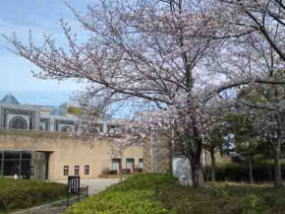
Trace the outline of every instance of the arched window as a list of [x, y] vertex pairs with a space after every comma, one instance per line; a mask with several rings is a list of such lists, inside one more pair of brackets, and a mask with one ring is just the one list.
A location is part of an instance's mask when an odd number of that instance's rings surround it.
[[70, 133], [72, 133], [73, 130], [72, 129], [70, 126], [63, 126], [65, 127], [61, 128], [61, 132]]
[[10, 129], [27, 129], [28, 126], [26, 120], [24, 118], [17, 116], [19, 117], [16, 117], [12, 118], [12, 119], [9, 124]]

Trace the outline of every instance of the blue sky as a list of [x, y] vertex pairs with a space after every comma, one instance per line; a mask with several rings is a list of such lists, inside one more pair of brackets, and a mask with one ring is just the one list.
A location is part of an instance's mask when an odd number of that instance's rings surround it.
[[[0, 34], [11, 35], [14, 31], [21, 40], [26, 41], [28, 37], [29, 30], [31, 30], [33, 34], [33, 39], [37, 42], [41, 42], [44, 33], [48, 34], [52, 33], [53, 37], [57, 40], [59, 44], [64, 44], [64, 38], [63, 33], [60, 27], [59, 20], [62, 18], [67, 21], [72, 25], [75, 32], [79, 30], [80, 28], [79, 24], [74, 20], [72, 13], [66, 6], [63, 0], [9, 0], [2, 3], [0, 9]], [[45, 80], [40, 80], [32, 77], [31, 70], [37, 70], [39, 69], [29, 62], [15, 55], [7, 50], [9, 44], [2, 38], [0, 38], [0, 99], [4, 94], [9, 93], [15, 94], [21, 103], [52, 105], [58, 105], [69, 99], [69, 95], [73, 92], [81, 88], [82, 86], [72, 81], [66, 81], [59, 83], [57, 81]], [[88, 3], [92, 3], [92, 0], [68, 0], [69, 3], [80, 12], [84, 12]]]

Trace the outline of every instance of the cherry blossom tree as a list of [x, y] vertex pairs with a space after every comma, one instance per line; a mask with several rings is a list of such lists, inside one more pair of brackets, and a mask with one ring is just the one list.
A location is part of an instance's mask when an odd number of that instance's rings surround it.
[[109, 94], [108, 99], [126, 100], [134, 97], [154, 103], [159, 109], [164, 109], [171, 114], [175, 114], [175, 120], [179, 122], [179, 129], [175, 129], [179, 136], [179, 140], [188, 148], [187, 155], [191, 161], [194, 174], [194, 186], [202, 186], [204, 181], [200, 158], [202, 147], [203, 114], [201, 110], [202, 103], [197, 91], [194, 91], [195, 83], [194, 71], [203, 57], [207, 55], [207, 50], [213, 50], [215, 46], [209, 36], [215, 34], [215, 20], [212, 14], [204, 4], [198, 5], [196, 1], [192, 1], [193, 5], [180, 0], [168, 0], [164, 1], [139, 1], [111, 2], [103, 1], [88, 8], [88, 12], [86, 16], [79, 15], [70, 7], [85, 30], [89, 31], [92, 35], [86, 43], [79, 45], [68, 24], [62, 21], [62, 26], [69, 44], [68, 49], [56, 46], [54, 39], [46, 38], [44, 46], [38, 47], [31, 41], [27, 46], [15, 37], [7, 39], [14, 45], [14, 51], [21, 56], [29, 60], [42, 69], [42, 72], [34, 74], [39, 78], [64, 80], [70, 78], [84, 79], [88, 81], [94, 97], [102, 97], [102, 94]]
[[235, 70], [230, 75], [226, 72], [215, 69], [211, 70], [207, 63], [207, 58], [212, 58], [221, 51], [221, 46], [225, 38], [231, 38], [249, 33], [248, 29], [240, 30], [237, 35], [224, 34], [232, 26], [228, 19], [233, 14], [228, 14], [223, 9], [224, 5], [215, 1], [203, 0], [157, 0], [153, 1], [143, 0], [131, 1], [100, 1], [88, 7], [87, 15], [79, 15], [75, 9], [68, 5], [84, 29], [89, 33], [90, 37], [86, 42], [79, 44], [69, 25], [62, 20], [61, 23], [68, 42], [68, 47], [57, 46], [55, 40], [50, 37], [46, 37], [43, 46], [38, 46], [31, 40], [26, 45], [15, 36], [6, 38], [14, 47], [12, 51], [30, 61], [42, 69], [34, 74], [38, 78], [63, 80], [72, 78], [85, 80], [88, 84], [87, 89], [94, 99], [103, 99], [108, 104], [120, 101], [126, 101], [139, 100], [156, 106], [165, 117], [160, 117], [162, 122], [156, 125], [165, 125], [164, 130], [171, 128], [170, 134], [171, 144], [173, 144], [189, 158], [192, 168], [194, 186], [198, 187], [203, 186], [204, 181], [201, 160], [201, 154], [203, 146], [203, 136], [207, 135], [210, 127], [214, 120], [208, 110], [214, 102], [212, 98], [224, 99], [219, 95], [222, 91], [235, 87], [252, 83], [264, 83], [268, 84], [277, 83], [284, 84], [285, 82], [280, 80], [273, 80], [256, 75], [242, 75], [238, 78]]
[[256, 32], [267, 42], [283, 61], [285, 60], [285, 56], [284, 47], [285, 43], [284, 36], [285, 24], [284, 20], [285, 16], [285, 3], [281, 0], [262, 0], [258, 1], [244, 0], [220, 0], [228, 10], [232, 17], [230, 20], [232, 23], [232, 27], [230, 31], [237, 31], [237, 29], [249, 32]]

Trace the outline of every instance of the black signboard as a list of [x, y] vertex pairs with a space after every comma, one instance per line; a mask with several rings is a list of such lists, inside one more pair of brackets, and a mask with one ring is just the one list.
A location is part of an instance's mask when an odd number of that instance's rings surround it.
[[80, 177], [78, 176], [70, 176], [68, 177], [68, 181], [67, 198], [67, 206], [69, 206], [69, 200], [70, 194], [77, 194], [78, 196], [78, 202], [80, 199]]
[[68, 192], [72, 194], [79, 193], [80, 193], [80, 177], [78, 176], [69, 176], [68, 179]]

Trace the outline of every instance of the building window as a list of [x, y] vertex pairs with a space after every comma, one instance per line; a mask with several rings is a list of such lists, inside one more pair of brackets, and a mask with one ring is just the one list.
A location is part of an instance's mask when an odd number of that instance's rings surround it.
[[68, 176], [69, 174], [69, 166], [64, 166], [64, 176]]
[[142, 169], [144, 168], [144, 163], [143, 159], [139, 159], [139, 168]]
[[10, 122], [9, 127], [12, 129], [27, 129], [28, 126], [26, 120], [24, 118], [20, 117], [14, 117]]
[[119, 172], [121, 168], [121, 159], [112, 159], [112, 170], [117, 170], [115, 171]]
[[89, 165], [85, 165], [84, 168], [84, 173], [85, 175], [89, 175], [90, 171], [90, 166]]
[[13, 176], [16, 174], [20, 177], [24, 179], [30, 179], [31, 174], [31, 168], [32, 156], [30, 152], [20, 151], [1, 151], [0, 154], [0, 175], [3, 176]]
[[74, 174], [75, 176], [79, 176], [79, 166], [77, 164], [74, 168]]
[[129, 158], [127, 159], [126, 160], [126, 169], [127, 169], [131, 172], [133, 172], [134, 168], [134, 159], [133, 158]]
[[73, 132], [71, 127], [69, 126], [64, 126], [63, 129], [62, 127], [60, 131], [66, 133], [72, 133]]

